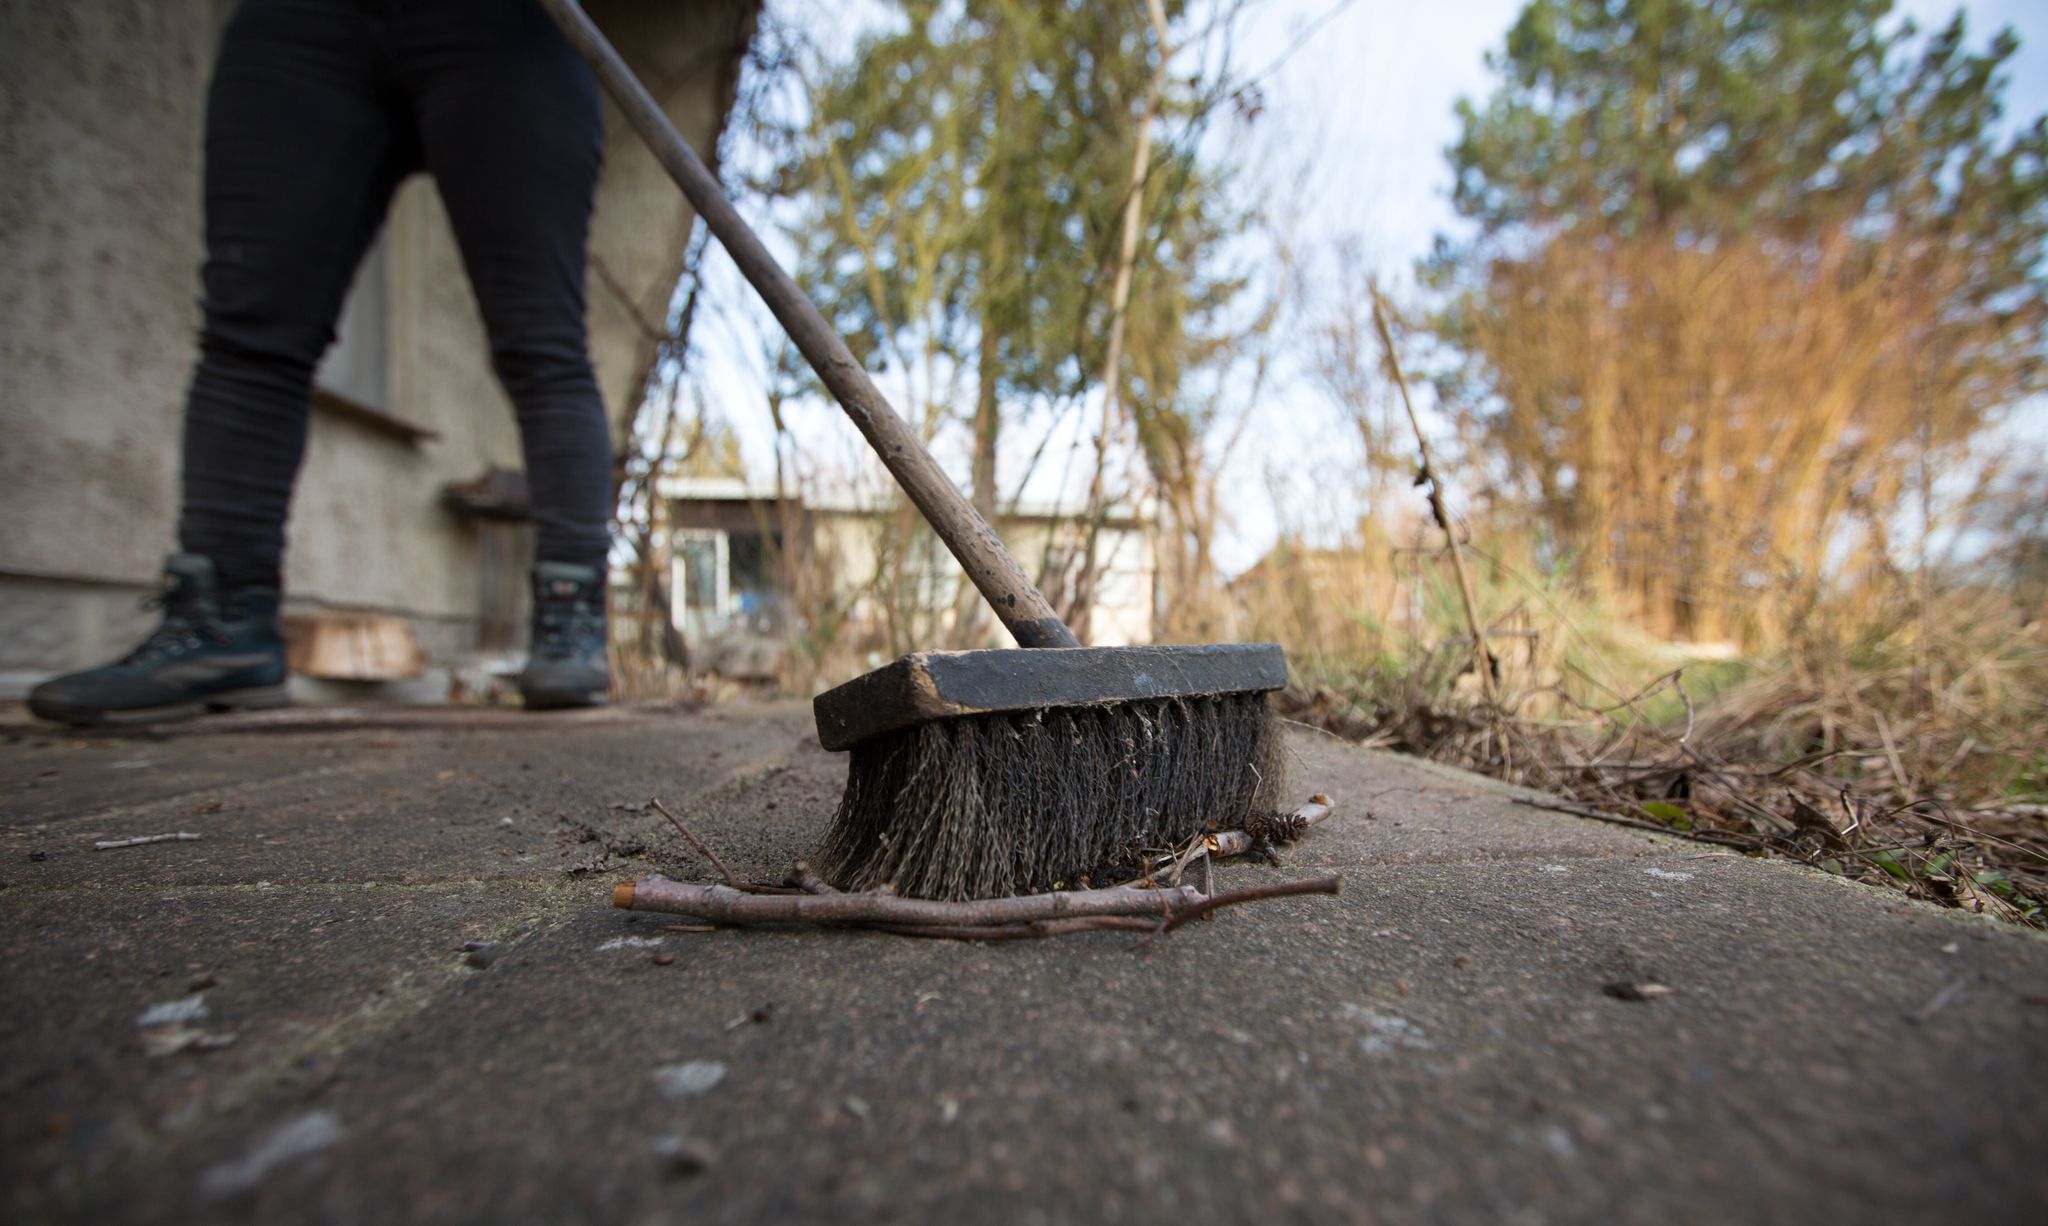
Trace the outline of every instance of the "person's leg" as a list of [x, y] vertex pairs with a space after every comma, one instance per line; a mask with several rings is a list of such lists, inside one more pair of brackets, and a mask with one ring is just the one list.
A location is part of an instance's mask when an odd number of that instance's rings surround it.
[[586, 66], [537, 4], [525, 0], [428, 0], [398, 17], [398, 59], [417, 115], [424, 158], [445, 203], [489, 337], [494, 365], [517, 413], [537, 530], [536, 557], [540, 561], [603, 568], [609, 544], [612, 457], [610, 433], [587, 349], [584, 290], [588, 223], [605, 138], [596, 85]]
[[246, 0], [226, 30], [209, 97], [205, 146], [206, 261], [200, 354], [187, 399], [180, 546], [166, 563], [160, 627], [126, 656], [108, 665], [54, 678], [32, 690], [28, 705], [41, 717], [77, 724], [156, 718], [231, 707], [279, 705], [286, 701], [284, 653], [277, 622], [283, 527], [304, 444], [310, 375], [327, 345], [354, 268], [379, 224], [396, 183], [418, 156], [401, 97], [381, 70], [376, 30], [351, 0]]
[[519, 685], [528, 707], [584, 706], [603, 702], [609, 681], [605, 643], [605, 580], [612, 493], [611, 438], [587, 349], [584, 289], [588, 221], [603, 148], [603, 118], [593, 76], [539, 6], [528, 0], [428, 0], [399, 18], [398, 58], [418, 119], [421, 145], [445, 203], [490, 339], [493, 362], [517, 414], [537, 530], [532, 653]]
[[304, 447], [312, 372], [328, 346], [355, 268], [382, 222], [396, 185], [420, 160], [402, 93], [384, 68], [380, 29], [364, 5], [346, 0], [245, 0], [225, 31], [209, 94], [205, 142], [206, 258], [200, 355], [187, 399], [180, 541], [184, 552], [210, 558], [222, 588], [279, 586], [285, 520]]

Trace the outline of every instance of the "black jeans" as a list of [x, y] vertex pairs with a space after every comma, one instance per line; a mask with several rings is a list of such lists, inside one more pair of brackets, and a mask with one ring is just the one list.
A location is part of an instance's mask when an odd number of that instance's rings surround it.
[[226, 29], [209, 96], [205, 143], [206, 245], [201, 352], [189, 393], [185, 424], [181, 548], [213, 558], [224, 585], [277, 585], [291, 492], [305, 447], [311, 375], [328, 345], [355, 269], [381, 225], [398, 182], [419, 169], [435, 176], [488, 332], [494, 367], [517, 411], [542, 560], [602, 566], [608, 543], [611, 461], [607, 421], [589, 361], [584, 316], [585, 244], [603, 140], [602, 116], [592, 75], [539, 7], [528, 0], [244, 0]]

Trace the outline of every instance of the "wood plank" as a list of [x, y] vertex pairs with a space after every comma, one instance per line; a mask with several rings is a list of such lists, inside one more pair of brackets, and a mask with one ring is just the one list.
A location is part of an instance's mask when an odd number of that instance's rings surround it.
[[426, 668], [426, 654], [408, 620], [383, 614], [319, 612], [289, 614], [282, 620], [289, 668], [299, 675], [328, 680], [359, 681], [399, 681], [421, 676]]

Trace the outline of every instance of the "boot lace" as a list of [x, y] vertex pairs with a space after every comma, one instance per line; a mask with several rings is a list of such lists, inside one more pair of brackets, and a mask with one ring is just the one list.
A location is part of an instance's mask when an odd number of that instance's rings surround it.
[[535, 656], [548, 659], [567, 659], [583, 654], [602, 635], [604, 623], [595, 603], [580, 595], [572, 597], [549, 596], [541, 602], [536, 620]]
[[147, 611], [163, 610], [164, 616], [156, 629], [121, 660], [123, 665], [149, 665], [179, 656], [208, 644], [223, 645], [231, 641], [231, 634], [215, 601], [168, 590], [144, 597], [138, 604]]

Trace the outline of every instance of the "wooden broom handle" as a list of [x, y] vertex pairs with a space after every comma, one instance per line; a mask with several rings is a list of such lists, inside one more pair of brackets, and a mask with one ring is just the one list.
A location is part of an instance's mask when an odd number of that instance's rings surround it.
[[574, 0], [539, 0], [695, 208], [816, 373], [974, 583], [1022, 648], [1079, 647], [1079, 642], [993, 531], [930, 455], [912, 429], [887, 401], [840, 337], [777, 262], [730, 203], [717, 182], [613, 48]]

